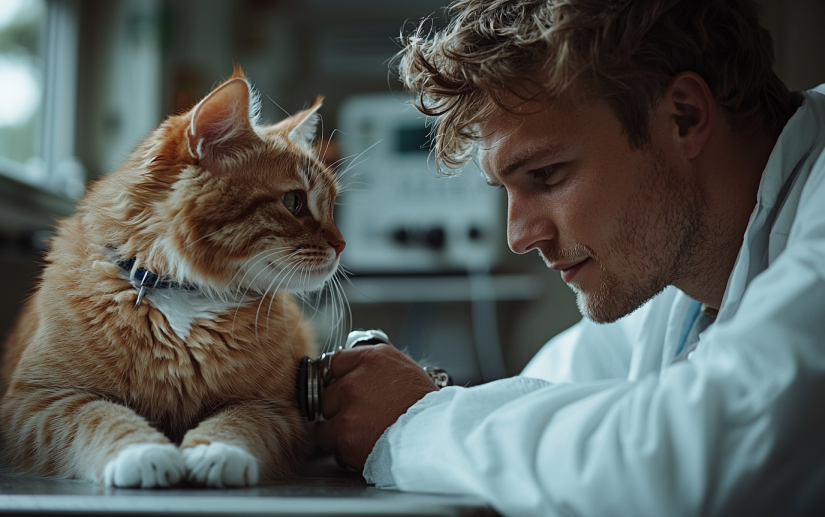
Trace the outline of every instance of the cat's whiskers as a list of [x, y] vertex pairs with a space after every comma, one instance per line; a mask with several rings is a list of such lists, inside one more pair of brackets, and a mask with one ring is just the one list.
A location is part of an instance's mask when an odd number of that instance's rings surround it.
[[368, 296], [359, 289], [358, 288], [352, 281], [352, 280], [348, 277], [352, 275], [352, 272], [346, 270], [344, 266], [340, 266], [339, 268], [342, 273], [342, 275], [352, 287], [354, 289], [364, 296], [368, 298], [371, 298]]
[[[345, 333], [346, 321], [346, 314], [344, 311], [344, 306], [348, 306], [345, 295], [342, 291], [340, 284], [336, 279], [337, 272], [329, 279], [325, 285], [328, 289], [327, 299], [329, 300], [328, 305], [331, 312], [330, 321], [330, 325], [331, 329], [326, 338], [322, 350], [324, 352], [334, 349], [337, 343], [343, 343]], [[351, 312], [349, 312], [350, 317], [351, 322]]]
[[[301, 272], [299, 273], [299, 280], [303, 274], [304, 270], [306, 270], [307, 266], [311, 266], [311, 264], [306, 264], [307, 260], [305, 258], [301, 258], [296, 264], [300, 266], [297, 272]], [[273, 297], [271, 298], [267, 313], [267, 330], [270, 320], [269, 316], [271, 312], [272, 306], [272, 302], [273, 304], [275, 298], [273, 292]], [[290, 282], [295, 273], [294, 271], [292, 275], [287, 281], [288, 286]], [[300, 285], [300, 279], [299, 282]]]
[[339, 129], [335, 128], [331, 133], [329, 138], [327, 141], [326, 146], [322, 155], [322, 162], [326, 162], [326, 155], [328, 151], [330, 145], [336, 132], [340, 132]]
[[267, 99], [269, 100], [285, 113], [288, 116], [286, 117], [290, 117], [293, 116], [280, 105], [276, 102], [268, 95], [267, 94]]
[[[355, 161], [347, 166], [341, 173], [340, 175], [341, 179], [345, 175], [351, 170], [369, 161], [372, 157], [365, 157], [359, 161]], [[357, 176], [364, 173], [362, 172], [357, 172], [352, 175]]]
[[[361, 189], [356, 189], [352, 187], [359, 185], [367, 188], [368, 184], [367, 183], [359, 182], [350, 182], [345, 186], [339, 187], [339, 195], [345, 192], [353, 191], [357, 192], [360, 191], [364, 191], [369, 190], [365, 188]], [[341, 201], [336, 201], [336, 205], [339, 206], [341, 205]]]
[[[350, 285], [354, 289], [360, 293], [367, 298], [371, 298], [364, 293], [354, 284], [350, 278], [353, 273], [345, 268], [347, 267], [340, 262], [336, 273], [336, 277], [344, 278]], [[345, 303], [349, 311], [350, 322], [352, 322], [352, 318], [351, 307], [349, 303], [346, 299], [346, 295], [340, 280], [337, 280], [342, 294], [344, 299], [343, 303]]]
[[319, 312], [319, 308], [321, 300], [324, 295], [324, 289], [327, 285], [323, 285], [320, 289], [309, 291], [305, 291], [297, 294], [302, 301], [312, 309], [313, 313]]
[[[344, 183], [343, 175], [348, 171], [352, 169], [361, 165], [369, 160], [369, 156], [360, 161], [351, 165], [339, 176], [337, 176], [337, 182], [339, 186], [338, 193], [339, 195], [344, 192], [351, 190], [353, 185], [359, 184], [352, 181], [353, 180], [367, 171], [363, 170], [354, 172], [348, 179], [346, 183]], [[362, 185], [367, 185], [363, 183], [359, 183]]]
[[[354, 157], [352, 163], [349, 164], [344, 170], [340, 172], [339, 176], [342, 177], [347, 174], [347, 172], [357, 165], [365, 162], [357, 162], [358, 159], [374, 147], [383, 142], [382, 138], [358, 154]], [[366, 158], [366, 160], [370, 158]]]
[[343, 341], [351, 326], [352, 318], [351, 308], [346, 297], [343, 287], [338, 279], [337, 276], [332, 279], [338, 299], [341, 305], [341, 319], [338, 325], [339, 333], [339, 342], [343, 342]]
[[[234, 326], [236, 321], [239, 308], [243, 303], [249, 290], [258, 276], [264, 273], [268, 269], [264, 268], [253, 278], [249, 285], [241, 296], [233, 316], [232, 332], [234, 332]], [[248, 260], [247, 263], [260, 255], [264, 253], [269, 253], [269, 254], [258, 260], [255, 265], [279, 253], [283, 250], [290, 249], [290, 247], [284, 247], [282, 248], [276, 248], [276, 251], [268, 250], [257, 254]], [[234, 294], [235, 299], [238, 299], [238, 295], [240, 290], [243, 285], [243, 280], [246, 276], [245, 274]], [[285, 261], [290, 258], [290, 256], [284, 258]], [[296, 251], [291, 256], [297, 253]], [[263, 300], [264, 295], [262, 295]]]
[[332, 329], [328, 337], [328, 343], [325, 344], [325, 352], [330, 351], [336, 348], [336, 343], [341, 343], [342, 337], [338, 304], [339, 300], [337, 294], [337, 290], [334, 283], [330, 283], [330, 302], [332, 315], [331, 320], [331, 325]]
[[[249, 288], [254, 285], [255, 281], [260, 274], [267, 272], [269, 267], [275, 266], [279, 267], [293, 256], [298, 253], [292, 246], [285, 246], [283, 247], [270, 249], [266, 251], [267, 255], [258, 259], [256, 262], [249, 266], [251, 259], [242, 266], [244, 270], [244, 275], [238, 283], [236, 288], [239, 290], [246, 284]], [[260, 263], [268, 260], [267, 265], [262, 267], [252, 280], [245, 282], [247, 275], [253, 271]], [[236, 274], [240, 273], [240, 269]], [[269, 260], [273, 258], [274, 256], [274, 260]]]
[[[270, 289], [274, 283], [280, 275], [280, 272], [273, 280], [268, 287], [264, 293], [264, 295], [259, 303], [258, 308], [256, 312], [255, 324], [256, 332], [256, 337], [258, 337], [258, 322], [260, 314], [260, 310], [262, 306], [263, 302], [269, 294]], [[274, 301], [274, 296], [280, 289], [280, 287], [283, 283], [284, 279], [300, 265], [301, 261], [300, 258], [287, 272], [281, 280], [278, 285], [272, 293], [272, 298]], [[272, 301], [270, 303], [270, 310], [271, 306]]]
[[[236, 293], [238, 292], [243, 285], [243, 281], [244, 281], [251, 268], [257, 265], [262, 261], [267, 259], [271, 256], [281, 252], [282, 251], [292, 249], [291, 245], [278, 248], [268, 249], [263, 251], [248, 259], [238, 270], [229, 281], [227, 284], [228, 287], [231, 286], [232, 282], [242, 270], [244, 271], [244, 275], [239, 282]], [[253, 260], [260, 255], [268, 253], [271, 254], [259, 260], [249, 268], [246, 266]], [[259, 274], [266, 270], [264, 268]], [[254, 283], [254, 278], [253, 280], [250, 284]]]
[[[320, 135], [324, 135], [324, 121], [323, 116], [319, 114], [318, 117], [320, 124], [321, 128]], [[323, 163], [325, 152], [323, 154], [319, 156], [321, 162]]]
[[[259, 276], [271, 270], [268, 268], [274, 264], [271, 262], [266, 267], [262, 268], [248, 284], [244, 292], [243, 297], [245, 297], [248, 292], [254, 286], [255, 282]], [[279, 259], [282, 262], [276, 266], [282, 271], [292, 263], [289, 263], [285, 266], [281, 263], [286, 262], [300, 252], [299, 250]], [[275, 251], [258, 260], [253, 266], [258, 264], [261, 262], [279, 254], [284, 252], [280, 251]], [[236, 293], [243, 287], [243, 280], [247, 276], [245, 274], [238, 286]], [[262, 292], [255, 290], [259, 294], [264, 294]]]
[[342, 305], [347, 311], [347, 319], [342, 322], [343, 329], [341, 334], [347, 334], [351, 328], [353, 319], [352, 314], [351, 307], [346, 296], [343, 286], [338, 278], [336, 278], [335, 281], [338, 287], [339, 295]]
[[[255, 280], [262, 274], [263, 274], [267, 271], [267, 267], [261, 269], [249, 283], [244, 290], [243, 294], [239, 296], [242, 303], [246, 298], [247, 294], [254, 284]], [[240, 283], [236, 287], [234, 295], [235, 299], [238, 299], [240, 291], [244, 286], [243, 281], [246, 277], [246, 272]], [[253, 266], [257, 265], [259, 263], [272, 257], [277, 255], [280, 252], [271, 252], [258, 260]]]
[[342, 298], [342, 301], [346, 306], [350, 323], [350, 325], [353, 320], [351, 307], [346, 296], [346, 293], [340, 280], [340, 277], [347, 277], [344, 273], [339, 270], [336, 274], [336, 281], [340, 289], [341, 294]]
[[309, 278], [311, 270], [312, 264], [306, 264], [300, 273], [298, 283], [299, 293], [306, 291], [309, 284]]
[[338, 306], [345, 303], [337, 291], [335, 276], [338, 272], [337, 268], [318, 286], [309, 291], [311, 276], [314, 268], [321, 264], [306, 263], [297, 274], [300, 278], [297, 288], [304, 290], [293, 293], [305, 302], [305, 306], [309, 306], [315, 315], [323, 310], [319, 307], [324, 299], [330, 301], [326, 306], [332, 313], [328, 320], [332, 329], [327, 335], [322, 348], [322, 352], [334, 347], [334, 343], [342, 342], [344, 334], [343, 327], [345, 315], [343, 309]]
[[258, 337], [258, 321], [260, 312], [263, 302], [267, 297], [272, 286], [278, 279], [283, 273], [287, 271], [286, 268], [278, 273], [272, 281], [267, 287], [267, 288], [262, 294], [256, 312], [255, 322], [255, 326], [256, 338]]
[[330, 321], [331, 329], [324, 347], [324, 353], [335, 348], [336, 343], [340, 343], [340, 337], [337, 300], [334, 284], [330, 284], [329, 291], [329, 303], [331, 311], [331, 319]]
[[342, 166], [346, 160], [349, 160], [357, 156], [356, 154], [351, 155], [340, 158], [331, 164], [327, 167], [337, 176], [340, 171], [340, 166]]

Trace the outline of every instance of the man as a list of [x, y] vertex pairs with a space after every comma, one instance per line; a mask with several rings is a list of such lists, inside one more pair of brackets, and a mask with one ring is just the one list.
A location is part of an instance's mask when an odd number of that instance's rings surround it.
[[575, 290], [584, 320], [546, 345], [520, 376], [472, 388], [435, 389], [417, 366], [390, 346], [367, 347], [338, 354], [331, 367], [336, 379], [321, 400], [326, 422], [316, 428], [318, 439], [375, 484], [408, 490], [475, 493], [507, 515], [666, 515], [797, 514], [821, 509], [825, 492], [825, 194], [825, 90], [790, 93], [772, 71], [773, 51], [770, 35], [758, 25], [756, 6], [749, 0], [462, 0], [452, 6], [453, 20], [443, 32], [409, 38], [401, 69], [405, 83], [418, 96], [423, 112], [440, 116], [436, 131], [436, 157], [450, 167], [468, 161], [475, 145], [487, 181], [508, 191], [508, 243], [516, 254], [534, 250]]

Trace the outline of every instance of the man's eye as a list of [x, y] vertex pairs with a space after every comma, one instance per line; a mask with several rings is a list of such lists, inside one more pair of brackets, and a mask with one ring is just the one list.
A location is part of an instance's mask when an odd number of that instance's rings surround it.
[[298, 216], [304, 203], [303, 200], [303, 194], [299, 191], [292, 191], [286, 193], [281, 196], [282, 201], [287, 209], [294, 215]]
[[545, 184], [556, 171], [559, 168], [560, 164], [552, 164], [536, 169], [530, 170], [529, 173], [533, 178], [535, 182]]

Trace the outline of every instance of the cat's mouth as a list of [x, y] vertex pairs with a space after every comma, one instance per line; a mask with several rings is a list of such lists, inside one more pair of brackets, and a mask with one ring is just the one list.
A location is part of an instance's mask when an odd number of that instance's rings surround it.
[[[320, 274], [325, 274], [330, 272], [337, 268], [339, 262], [337, 258], [334, 260], [330, 261], [317, 265], [310, 265], [310, 272]], [[271, 267], [279, 269], [283, 269], [283, 264], [279, 262], [275, 261], [267, 261], [268, 265]]]
[[339, 261], [336, 259], [326, 263], [324, 263], [312, 268], [312, 272], [318, 275], [322, 276], [326, 276], [332, 273], [337, 269]]
[[279, 277], [283, 276], [283, 281], [277, 285], [287, 290], [300, 292], [319, 288], [324, 285], [337, 270], [339, 263], [339, 258], [315, 264], [308, 264], [303, 268], [298, 267], [294, 264], [290, 265], [286, 265], [278, 261], [267, 261], [267, 265], [272, 269], [274, 274]]

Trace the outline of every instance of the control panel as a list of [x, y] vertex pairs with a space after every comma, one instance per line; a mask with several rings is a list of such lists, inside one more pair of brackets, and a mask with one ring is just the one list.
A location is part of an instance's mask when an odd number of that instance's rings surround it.
[[347, 268], [358, 273], [429, 273], [471, 271], [490, 271], [498, 261], [503, 250], [503, 193], [487, 185], [477, 165], [470, 162], [460, 174], [447, 176], [438, 173], [429, 147], [431, 122], [411, 105], [403, 94], [371, 94], [352, 97], [343, 102], [339, 114], [341, 153], [349, 159], [341, 166], [344, 191], [340, 196], [336, 220], [348, 244], [341, 260]]

